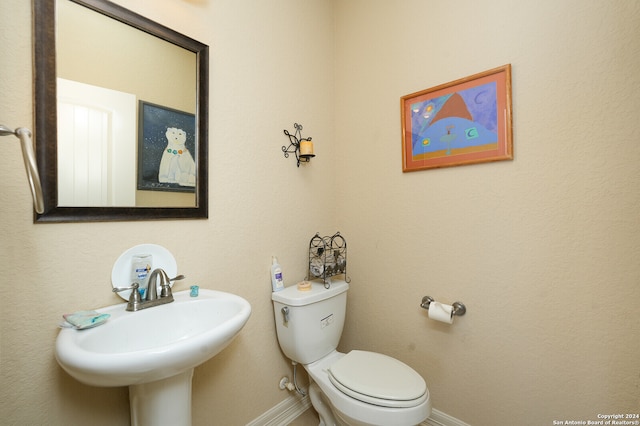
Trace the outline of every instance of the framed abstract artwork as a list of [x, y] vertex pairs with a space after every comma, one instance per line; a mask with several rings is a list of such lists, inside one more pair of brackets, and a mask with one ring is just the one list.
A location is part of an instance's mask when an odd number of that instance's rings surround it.
[[513, 160], [511, 97], [511, 66], [509, 64], [497, 68], [401, 97], [402, 143], [403, 172], [503, 160]]

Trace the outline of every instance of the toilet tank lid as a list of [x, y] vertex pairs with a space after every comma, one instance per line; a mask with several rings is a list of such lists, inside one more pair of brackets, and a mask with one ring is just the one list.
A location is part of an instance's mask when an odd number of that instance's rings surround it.
[[342, 280], [333, 280], [328, 290], [321, 281], [311, 281], [311, 290], [303, 291], [298, 290], [297, 285], [289, 286], [280, 291], [272, 293], [272, 300], [284, 304], [291, 306], [303, 306], [318, 302], [338, 295], [349, 290], [349, 284]]

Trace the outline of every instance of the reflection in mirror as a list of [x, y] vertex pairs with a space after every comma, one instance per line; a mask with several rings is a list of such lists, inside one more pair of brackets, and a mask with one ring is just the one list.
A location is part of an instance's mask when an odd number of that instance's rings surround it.
[[130, 220], [176, 218], [207, 218], [207, 133], [208, 47], [105, 0], [34, 0], [36, 98], [36, 144], [45, 194], [45, 213], [36, 216], [36, 221]]

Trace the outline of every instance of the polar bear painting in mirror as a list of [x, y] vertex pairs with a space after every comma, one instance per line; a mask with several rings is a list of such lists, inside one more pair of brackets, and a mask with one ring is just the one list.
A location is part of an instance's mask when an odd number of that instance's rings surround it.
[[162, 156], [159, 168], [158, 181], [162, 183], [176, 183], [183, 186], [195, 187], [196, 173], [196, 168], [194, 159], [185, 144], [186, 140], [186, 132], [182, 129], [171, 127], [166, 130], [167, 145]]

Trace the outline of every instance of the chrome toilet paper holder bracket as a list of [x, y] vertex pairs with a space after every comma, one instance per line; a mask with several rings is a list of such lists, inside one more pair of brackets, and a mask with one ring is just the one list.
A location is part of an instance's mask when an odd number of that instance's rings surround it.
[[[453, 309], [452, 314], [456, 316], [463, 316], [466, 312], [466, 308], [464, 304], [460, 302], [454, 302], [452, 305]], [[431, 296], [424, 296], [420, 306], [425, 309], [428, 310], [431, 303], [435, 301]]]

